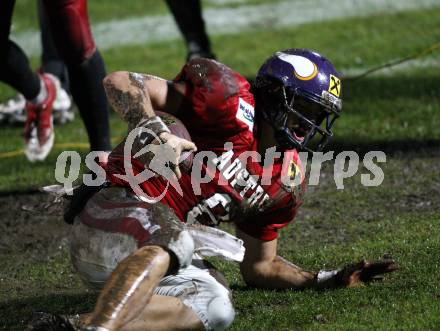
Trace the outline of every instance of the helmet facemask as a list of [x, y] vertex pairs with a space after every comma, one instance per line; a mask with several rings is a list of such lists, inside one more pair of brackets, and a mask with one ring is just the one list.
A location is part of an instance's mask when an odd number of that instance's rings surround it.
[[[295, 148], [302, 151], [321, 151], [330, 140], [333, 135], [332, 128], [334, 122], [339, 115], [341, 107], [341, 100], [335, 97], [325, 90], [321, 97], [308, 93], [300, 88], [292, 89], [287, 88], [278, 80], [268, 77], [257, 82], [258, 100], [261, 106], [263, 118], [271, 124], [275, 132], [275, 138], [280, 148], [289, 149]], [[310, 144], [315, 136], [320, 136], [315, 148], [312, 150]]]

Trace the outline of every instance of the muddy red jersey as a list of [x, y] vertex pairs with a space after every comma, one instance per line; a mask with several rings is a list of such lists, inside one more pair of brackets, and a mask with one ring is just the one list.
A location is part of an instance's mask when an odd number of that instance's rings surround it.
[[[249, 84], [246, 79], [226, 66], [213, 60], [197, 59], [186, 64], [174, 81], [187, 83], [185, 99], [176, 115], [185, 125], [198, 149], [193, 162], [192, 172], [184, 173], [176, 186], [171, 185], [161, 177], [150, 178], [141, 184], [142, 190], [150, 197], [164, 195], [160, 202], [170, 206], [182, 222], [199, 223], [212, 226], [224, 221], [233, 221], [245, 233], [262, 240], [272, 240], [276, 238], [278, 229], [284, 227], [293, 219], [300, 204], [304, 185], [292, 185], [292, 180], [296, 184], [303, 183], [303, 173], [297, 152], [293, 150], [281, 153], [274, 148], [269, 150], [263, 156], [257, 153], [258, 137], [255, 123], [254, 100]], [[108, 169], [110, 181], [120, 185], [129, 185], [113, 175], [124, 173], [122, 150], [115, 150], [110, 155]], [[132, 160], [136, 174], [144, 169], [136, 160]]]

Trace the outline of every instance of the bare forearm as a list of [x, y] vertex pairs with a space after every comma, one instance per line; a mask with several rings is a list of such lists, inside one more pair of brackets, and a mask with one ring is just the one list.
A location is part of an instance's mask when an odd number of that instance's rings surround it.
[[309, 288], [324, 289], [356, 286], [362, 282], [368, 282], [374, 279], [380, 279], [382, 274], [395, 271], [399, 268], [392, 258], [386, 258], [375, 261], [369, 261], [363, 260], [357, 263], [345, 265], [343, 268], [330, 270], [321, 270], [317, 273], [305, 271], [293, 264], [278, 256], [271, 261], [258, 266], [251, 273], [247, 272], [247, 276], [244, 274], [246, 282], [250, 285], [261, 288], [280, 289], [292, 288], [297, 289]]
[[145, 88], [144, 83], [146, 80], [153, 79], [152, 76], [128, 72], [116, 72], [106, 76], [103, 82], [108, 99], [114, 110], [120, 114], [133, 128], [141, 119], [154, 117], [155, 115], [151, 99]]
[[299, 289], [314, 287], [316, 284], [315, 278], [317, 273], [310, 272], [303, 270], [297, 266], [278, 256], [271, 262], [261, 265], [252, 272], [244, 272], [243, 275], [247, 284], [260, 288], [277, 289], [288, 289], [292, 288]]
[[241, 272], [245, 281], [249, 285], [261, 288], [278, 289], [285, 289], [292, 288], [296, 289], [311, 288], [332, 288], [348, 286], [354, 286], [362, 282], [367, 282], [385, 273], [392, 272], [399, 268], [392, 258], [387, 257], [376, 261], [369, 261], [363, 260], [359, 263], [349, 264], [340, 269], [330, 270], [321, 270], [316, 273], [303, 270], [299, 267], [277, 255], [277, 239], [269, 241], [265, 241], [252, 237], [237, 228], [237, 235], [243, 240], [246, 251], [244, 258], [240, 266]]
[[269, 241], [265, 241], [257, 239], [249, 235], [237, 228], [237, 236], [243, 240], [246, 251], [245, 255], [240, 267], [243, 277], [247, 284], [253, 286], [260, 288], [281, 289], [295, 288], [300, 289], [314, 286], [316, 273], [306, 271], [277, 255], [277, 239]]
[[304, 288], [313, 287], [315, 284], [315, 273], [313, 272], [306, 271], [279, 256], [277, 256], [272, 264], [272, 268], [273, 272], [272, 276], [273, 282], [272, 280], [273, 285], [279, 288]]

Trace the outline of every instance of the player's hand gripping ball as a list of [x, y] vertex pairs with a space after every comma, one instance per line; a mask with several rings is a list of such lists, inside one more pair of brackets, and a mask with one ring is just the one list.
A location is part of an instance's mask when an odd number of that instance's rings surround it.
[[[172, 115], [164, 112], [156, 111], [156, 113], [168, 127], [172, 134], [180, 138], [190, 141], [192, 141], [189, 133], [184, 125], [179, 119]], [[179, 167], [182, 171], [186, 173], [190, 173], [193, 164], [194, 152], [186, 150], [182, 152], [179, 161]]]

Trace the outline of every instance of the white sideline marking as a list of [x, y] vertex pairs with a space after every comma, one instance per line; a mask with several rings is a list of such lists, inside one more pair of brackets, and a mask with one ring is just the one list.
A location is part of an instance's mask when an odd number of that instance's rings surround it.
[[[415, 69], [426, 69], [436, 67], [436, 68], [440, 67], [440, 58], [432, 57], [427, 58], [410, 60], [389, 68], [384, 68], [370, 74], [369, 76], [388, 76], [396, 74], [396, 73], [409, 71]], [[339, 71], [345, 77], [352, 77], [363, 73], [367, 70], [372, 68], [371, 67], [365, 68], [360, 67], [358, 68], [346, 68]]]
[[[210, 35], [223, 34], [235, 34], [247, 31], [262, 29], [272, 29], [290, 27], [312, 22], [331, 20], [350, 17], [362, 17], [385, 13], [393, 13], [415, 9], [424, 9], [439, 6], [439, 0], [334, 0], [330, 2], [326, 0], [290, 0], [272, 4], [250, 5], [244, 5], [232, 8], [205, 9], [203, 13], [207, 26], [208, 31]], [[146, 45], [153, 42], [168, 41], [177, 39], [181, 37], [172, 17], [168, 15], [136, 17], [120, 20], [114, 20], [93, 25], [93, 31], [98, 47], [103, 50], [130, 45]], [[40, 44], [39, 33], [33, 29], [13, 35], [13, 39], [22, 45], [28, 55], [35, 56], [40, 54]], [[147, 7], [144, 12], [149, 12]]]
[[211, 3], [217, 5], [235, 4], [244, 3], [247, 1], [245, 0], [207, 0], [208, 3]]

